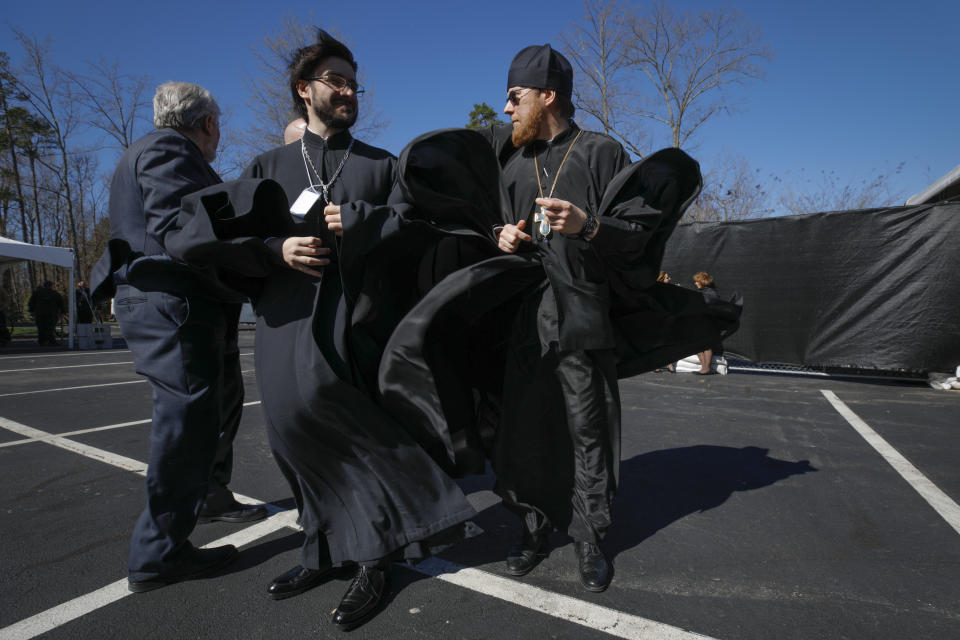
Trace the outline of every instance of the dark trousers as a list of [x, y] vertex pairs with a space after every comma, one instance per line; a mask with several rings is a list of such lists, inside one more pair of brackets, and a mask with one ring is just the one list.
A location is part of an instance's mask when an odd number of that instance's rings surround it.
[[554, 527], [565, 531], [576, 540], [598, 543], [604, 536], [611, 523], [611, 508], [618, 477], [620, 450], [620, 403], [616, 369], [616, 356], [614, 350], [559, 350], [558, 320], [552, 291], [545, 285], [528, 296], [518, 311], [511, 335], [505, 372], [501, 423], [492, 455], [493, 467], [497, 477], [495, 491], [503, 500], [504, 505], [523, 519], [525, 527], [532, 533], [546, 533]]
[[53, 345], [57, 344], [56, 327], [58, 317], [55, 315], [36, 315], [35, 320], [38, 333], [38, 344], [43, 345], [47, 344]]
[[[615, 366], [615, 357], [613, 351], [574, 351], [560, 353], [556, 369], [556, 377], [561, 387], [567, 414], [567, 425], [573, 449], [573, 489], [571, 498], [572, 516], [568, 532], [575, 540], [599, 543], [611, 523], [611, 505], [615, 491], [619, 453], [619, 424], [620, 408]], [[616, 442], [612, 441], [612, 431], [616, 433]]]
[[620, 406], [613, 350], [558, 352], [554, 344], [534, 365], [525, 378], [509, 364], [504, 407], [504, 422], [501, 426], [494, 461], [497, 482], [495, 489], [506, 507], [521, 517], [528, 532], [544, 535], [554, 528], [563, 530], [575, 540], [599, 544], [611, 524], [611, 508], [617, 484], [620, 447]]
[[235, 498], [228, 488], [232, 475], [233, 459], [233, 442], [239, 427], [242, 414], [244, 391], [239, 354], [238, 338], [239, 318], [241, 311], [241, 304], [222, 304], [226, 324], [225, 331], [223, 360], [223, 384], [222, 393], [223, 403], [222, 424], [205, 502], [207, 507], [214, 510], [223, 510], [229, 508]]
[[235, 434], [242, 405], [242, 388], [236, 342], [237, 306], [203, 298], [141, 291], [130, 285], [120, 285], [117, 291], [115, 310], [124, 336], [134, 356], [136, 371], [148, 379], [154, 389], [150, 452], [146, 479], [147, 503], [137, 522], [132, 536], [128, 568], [132, 580], [148, 579], [163, 573], [189, 546], [188, 539], [206, 497], [212, 472], [229, 473], [231, 459], [229, 453], [220, 460]]

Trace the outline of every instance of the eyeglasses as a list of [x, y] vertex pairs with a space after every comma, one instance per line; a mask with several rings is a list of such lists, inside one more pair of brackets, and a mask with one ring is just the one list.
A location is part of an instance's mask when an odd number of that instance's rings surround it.
[[333, 73], [329, 73], [320, 76], [305, 78], [309, 81], [320, 81], [336, 91], [341, 93], [348, 88], [357, 96], [364, 94], [365, 89], [355, 81]]
[[518, 106], [522, 98], [527, 92], [535, 89], [529, 88], [525, 88], [520, 90], [512, 90], [508, 92], [507, 100], [514, 106]]

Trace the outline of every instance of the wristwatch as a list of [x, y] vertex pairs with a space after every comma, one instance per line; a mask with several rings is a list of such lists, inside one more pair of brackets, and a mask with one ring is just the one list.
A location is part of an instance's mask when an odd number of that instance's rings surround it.
[[590, 241], [590, 236], [598, 229], [599, 223], [597, 218], [592, 215], [588, 215], [581, 230], [578, 235], [582, 239], [586, 241]]

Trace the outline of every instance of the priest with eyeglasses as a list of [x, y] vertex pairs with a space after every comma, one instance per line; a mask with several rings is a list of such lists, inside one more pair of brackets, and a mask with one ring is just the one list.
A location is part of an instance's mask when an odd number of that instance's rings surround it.
[[[352, 137], [350, 130], [357, 118], [362, 89], [356, 81], [357, 62], [348, 48], [321, 29], [316, 44], [297, 50], [289, 67], [289, 83], [294, 106], [308, 124], [301, 139], [258, 156], [245, 171], [244, 178], [269, 178], [281, 184], [291, 210], [276, 213], [289, 221], [286, 233], [265, 240], [277, 263], [255, 297], [257, 378], [273, 454], [293, 493], [305, 536], [300, 564], [272, 581], [267, 594], [275, 600], [298, 595], [348, 569], [355, 576], [331, 619], [341, 629], [355, 628], [374, 615], [386, 587], [390, 561], [418, 559], [427, 554], [427, 539], [462, 522], [476, 513], [452, 479], [376, 404], [377, 324], [403, 305], [391, 303], [390, 296], [402, 293], [394, 286], [378, 292], [375, 308], [363, 295], [351, 300], [350, 293], [363, 290], [367, 253], [404, 224], [401, 207], [388, 207], [396, 180], [396, 157]], [[369, 324], [355, 321], [366, 312], [373, 316]]]

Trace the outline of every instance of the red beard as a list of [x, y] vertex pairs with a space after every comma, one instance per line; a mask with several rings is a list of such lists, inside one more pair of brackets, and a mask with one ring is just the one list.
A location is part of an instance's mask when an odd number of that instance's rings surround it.
[[539, 102], [533, 101], [525, 117], [515, 122], [513, 126], [512, 137], [512, 142], [515, 147], [520, 148], [537, 139], [544, 116], [543, 109]]

